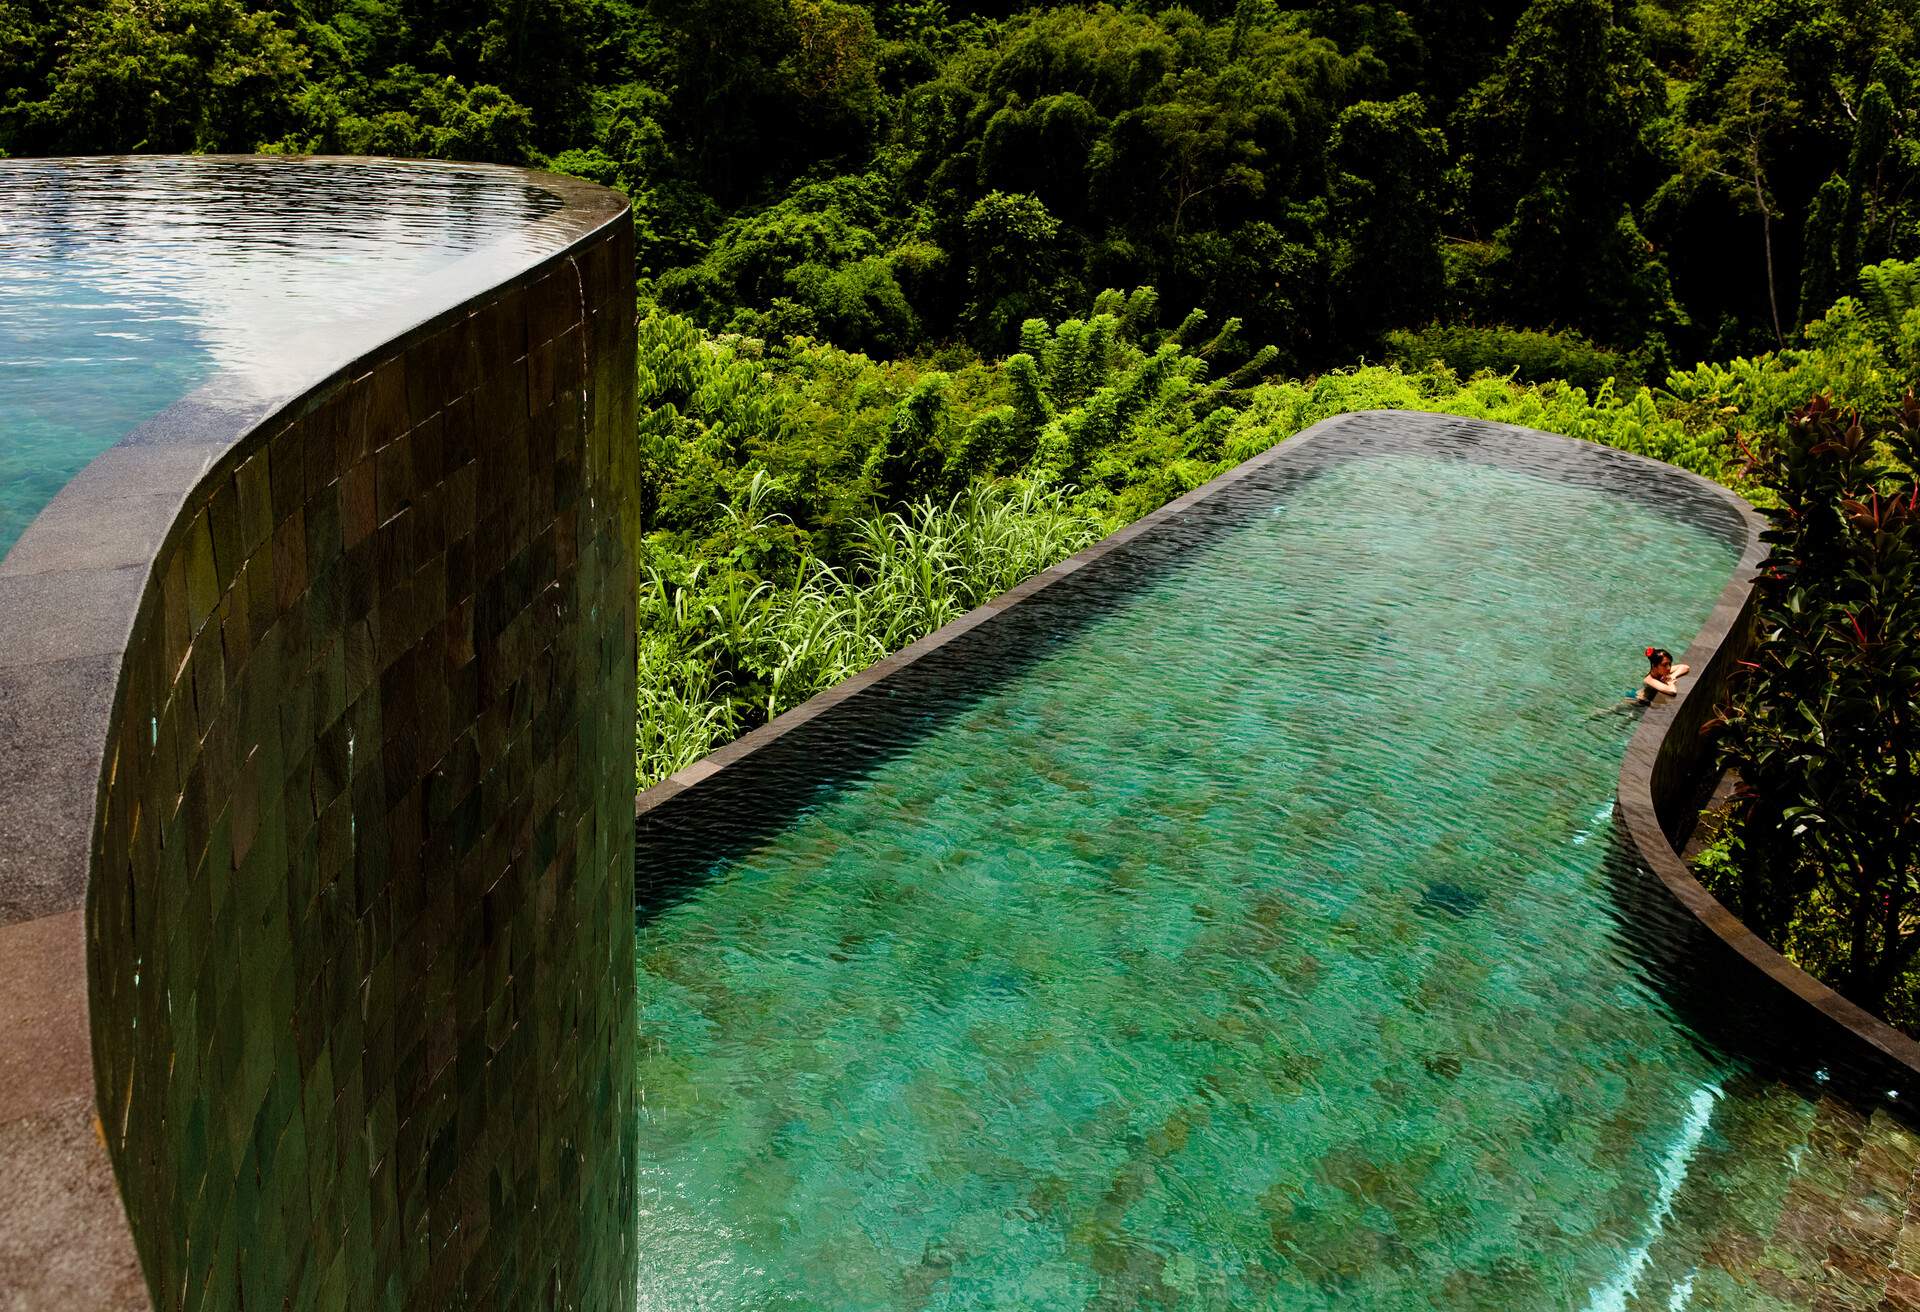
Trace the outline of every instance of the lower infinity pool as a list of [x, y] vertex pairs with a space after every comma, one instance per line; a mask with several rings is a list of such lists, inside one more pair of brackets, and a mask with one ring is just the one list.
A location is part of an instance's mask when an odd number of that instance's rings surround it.
[[1431, 443], [1372, 450], [1365, 444], [1257, 473], [651, 813], [639, 855], [640, 1305], [643, 1309], [1780, 1307], [1715, 1254], [1728, 1238], [1765, 1241], [1804, 1171], [1817, 1107], [1696, 1034], [1653, 986], [1610, 892], [1611, 802], [1644, 645], [1685, 646], [1732, 573], [1739, 549], [1698, 490], [1652, 480], [1624, 496], [1574, 456], [1515, 463]]

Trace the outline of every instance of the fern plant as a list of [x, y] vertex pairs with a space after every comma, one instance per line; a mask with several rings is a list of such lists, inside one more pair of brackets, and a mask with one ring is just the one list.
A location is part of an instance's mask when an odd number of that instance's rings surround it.
[[1859, 275], [1860, 298], [1874, 327], [1890, 336], [1907, 315], [1920, 308], [1920, 261], [1901, 261], [1891, 259], [1862, 269]]

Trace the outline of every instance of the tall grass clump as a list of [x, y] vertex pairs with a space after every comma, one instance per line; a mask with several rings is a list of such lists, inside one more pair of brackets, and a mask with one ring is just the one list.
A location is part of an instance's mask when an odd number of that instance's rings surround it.
[[[974, 486], [942, 502], [927, 497], [905, 508], [872, 516], [855, 526], [845, 564], [836, 565], [811, 554], [800, 557], [788, 582], [780, 586], [737, 568], [696, 566], [678, 583], [652, 567], [642, 592], [637, 774], [643, 787], [691, 763], [720, 744], [870, 666], [1089, 544], [1101, 531], [1095, 518], [1072, 507], [1060, 489], [1034, 483]], [[779, 535], [788, 527], [777, 514], [744, 525], [752, 533]]]

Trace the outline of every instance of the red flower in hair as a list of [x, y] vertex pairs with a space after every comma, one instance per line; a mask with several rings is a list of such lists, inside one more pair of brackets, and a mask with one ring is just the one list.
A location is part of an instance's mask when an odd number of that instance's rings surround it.
[[1647, 659], [1652, 659], [1655, 650], [1652, 646], [1645, 649], [1645, 655]]

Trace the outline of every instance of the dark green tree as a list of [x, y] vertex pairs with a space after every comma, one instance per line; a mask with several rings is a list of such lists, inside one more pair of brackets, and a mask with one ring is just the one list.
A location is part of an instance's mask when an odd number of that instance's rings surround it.
[[1847, 193], [1835, 239], [1838, 267], [1849, 276], [1869, 261], [1862, 246], [1862, 233], [1883, 182], [1882, 167], [1890, 144], [1893, 107], [1885, 85], [1877, 81], [1868, 87], [1861, 99], [1847, 176]]
[[1809, 208], [1802, 238], [1802, 275], [1796, 322], [1802, 326], [1823, 314], [1836, 299], [1843, 284], [1843, 275], [1837, 248], [1837, 237], [1843, 212], [1848, 206], [1850, 193], [1846, 181], [1837, 175], [1823, 183]]
[[867, 9], [833, 0], [657, 0], [649, 7], [662, 24], [667, 57], [664, 77], [672, 86], [675, 126], [682, 135], [686, 163], [701, 186], [727, 207], [763, 198], [768, 183], [788, 181], [818, 161], [857, 158], [870, 145], [878, 111], [878, 40]]
[[18, 152], [87, 153], [109, 150], [172, 152], [251, 150], [256, 143], [277, 137], [293, 122], [292, 102], [304, 87], [307, 55], [275, 12], [255, 12], [239, 0], [111, 0], [97, 8], [73, 10], [44, 98], [17, 101], [10, 109], [6, 148]]
[[[1860, 265], [1882, 255], [1913, 253], [1898, 244], [1900, 232], [1913, 230], [1917, 156], [1903, 145], [1916, 130], [1911, 75], [1920, 54], [1915, 8], [1902, 0], [1717, 0], [1688, 7], [1684, 47], [1670, 53], [1668, 66], [1676, 92], [1670, 124], [1671, 172], [1640, 212], [1667, 253], [1679, 298], [1699, 325], [1724, 324], [1718, 341], [1696, 340], [1696, 348], [1747, 351], [1777, 344], [1762, 261], [1770, 227], [1783, 321], [1798, 290], [1802, 323], [1821, 314], [1831, 294], [1844, 291]], [[1867, 90], [1877, 81], [1887, 87], [1887, 151], [1872, 168], [1876, 113]], [[1860, 226], [1861, 248], [1843, 257], [1837, 248], [1848, 195]], [[1821, 189], [1837, 174], [1851, 191], [1821, 198]], [[1754, 187], [1755, 158], [1762, 185]], [[1855, 156], [1863, 166], [1853, 182]]]
[[1480, 234], [1492, 239], [1496, 255], [1486, 271], [1487, 313], [1533, 327], [1574, 325], [1616, 342], [1670, 327], [1675, 317], [1656, 255], [1628, 212], [1652, 175], [1654, 156], [1648, 139], [1664, 107], [1664, 87], [1633, 30], [1616, 21], [1611, 0], [1535, 0], [1520, 18], [1512, 42], [1495, 71], [1473, 91], [1460, 112], [1459, 132], [1468, 149], [1469, 217]]
[[1776, 221], [1783, 209], [1775, 182], [1775, 144], [1786, 126], [1802, 111], [1785, 64], [1767, 52], [1758, 52], [1729, 76], [1722, 87], [1716, 114], [1696, 129], [1682, 134], [1682, 172], [1697, 175], [1696, 185], [1718, 185], [1738, 211], [1754, 214], [1760, 222], [1759, 266], [1775, 344], [1785, 345], [1785, 329], [1780, 309], [1779, 261], [1776, 255]]
[[1428, 124], [1421, 98], [1411, 93], [1390, 102], [1362, 102], [1346, 110], [1336, 122], [1326, 150], [1331, 229], [1336, 234], [1331, 266], [1332, 320], [1348, 341], [1363, 344], [1388, 327], [1423, 320], [1437, 308], [1444, 274], [1440, 235], [1443, 180], [1448, 160], [1445, 136]]
[[697, 258], [704, 236], [720, 223], [716, 205], [688, 180], [669, 127], [672, 112], [669, 97], [655, 88], [637, 81], [595, 91], [585, 143], [556, 153], [549, 162], [554, 170], [579, 176], [623, 192], [633, 205], [639, 267], [642, 274], [655, 274]]
[[993, 191], [981, 198], [968, 212], [964, 222], [970, 296], [967, 317], [978, 340], [1011, 346], [1017, 326], [1030, 319], [1056, 317], [1066, 306], [1085, 298], [1068, 273], [1070, 262], [1069, 238], [1059, 221], [1036, 196]]

